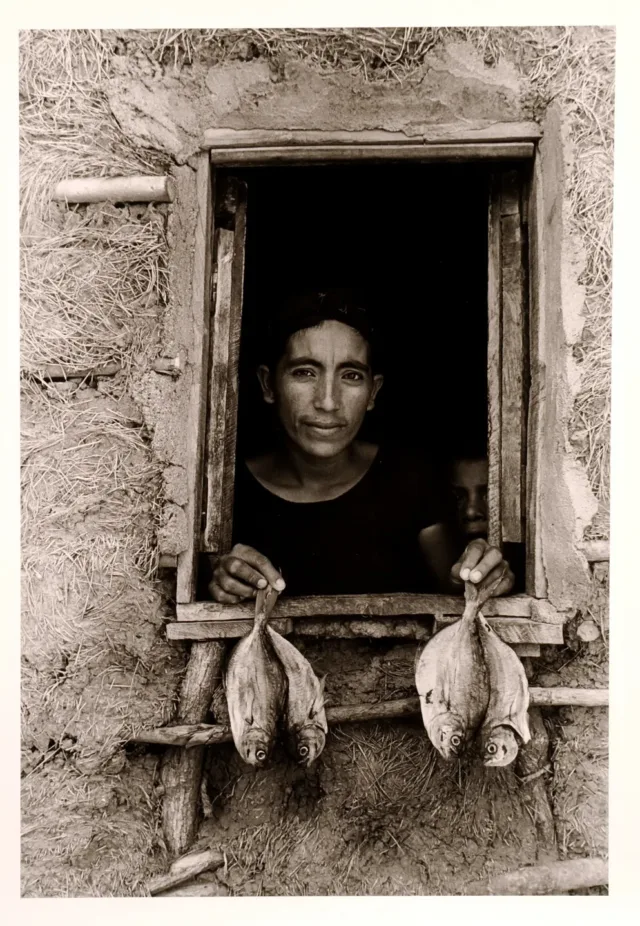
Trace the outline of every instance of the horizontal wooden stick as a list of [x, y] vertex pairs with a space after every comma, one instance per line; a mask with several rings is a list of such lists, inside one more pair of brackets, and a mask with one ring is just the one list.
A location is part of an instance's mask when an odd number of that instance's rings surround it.
[[258, 148], [297, 146], [373, 145], [389, 144], [394, 145], [448, 143], [463, 143], [483, 141], [511, 142], [516, 141], [535, 141], [541, 137], [541, 129], [535, 122], [509, 122], [484, 125], [454, 124], [445, 125], [439, 124], [427, 128], [419, 135], [410, 135], [403, 132], [396, 132], [377, 129], [352, 131], [336, 130], [285, 130], [213, 128], [205, 130], [201, 148]]
[[111, 376], [115, 375], [121, 371], [121, 364], [115, 362], [111, 362], [100, 367], [88, 368], [79, 370], [67, 367], [57, 364], [51, 364], [45, 365], [33, 371], [28, 371], [28, 375], [44, 380], [58, 381], [77, 380], [82, 380], [88, 378], [103, 376]]
[[606, 860], [598, 858], [582, 858], [555, 862], [544, 865], [527, 867], [495, 876], [483, 881], [472, 882], [465, 887], [465, 895], [538, 895], [566, 893], [573, 890], [580, 890], [608, 883], [608, 865]]
[[54, 201], [73, 203], [124, 202], [173, 202], [174, 186], [172, 180], [167, 176], [147, 176], [137, 175], [125, 177], [79, 178], [62, 180], [57, 184], [53, 196]]
[[[131, 742], [187, 747], [213, 745], [232, 741], [232, 737], [229, 726], [219, 724], [186, 724], [159, 728], [149, 731], [144, 731], [132, 738]], [[343, 723], [389, 719], [413, 715], [420, 712], [419, 699], [416, 697], [362, 705], [352, 704], [326, 708], [327, 722], [332, 725]], [[606, 706], [608, 702], [608, 689], [541, 688], [534, 687], [529, 689], [531, 706], [548, 707], [572, 706], [591, 707]]]
[[534, 146], [531, 142], [483, 143], [470, 142], [462, 144], [408, 144], [328, 145], [263, 147], [223, 148], [211, 148], [211, 162], [217, 166], [233, 166], [274, 163], [325, 163], [335, 161], [433, 161], [464, 161], [494, 159], [518, 160], [533, 158]]
[[[283, 618], [361, 616], [370, 617], [400, 617], [434, 615], [462, 615], [464, 608], [464, 597], [452, 595], [391, 593], [387, 594], [283, 597], [279, 598], [273, 611], [274, 617]], [[210, 601], [201, 601], [188, 604], [177, 604], [177, 621], [223, 621], [253, 618], [255, 608], [253, 603], [228, 605]], [[531, 617], [532, 603], [536, 600], [524, 595], [490, 599], [482, 609], [485, 617]]]
[[609, 689], [582, 688], [584, 689], [563, 687], [545, 688], [535, 687], [530, 689], [530, 702], [532, 706], [547, 707], [572, 706], [579, 707], [606, 707], [609, 702]]
[[582, 544], [580, 548], [589, 562], [602, 562], [609, 561], [610, 557], [610, 546], [608, 540], [599, 540], [595, 541], [587, 541]]
[[176, 860], [167, 874], [157, 876], [150, 881], [147, 886], [149, 894], [155, 895], [189, 881], [198, 875], [206, 871], [220, 867], [224, 864], [224, 858], [218, 850], [208, 849], [201, 852], [193, 853]]

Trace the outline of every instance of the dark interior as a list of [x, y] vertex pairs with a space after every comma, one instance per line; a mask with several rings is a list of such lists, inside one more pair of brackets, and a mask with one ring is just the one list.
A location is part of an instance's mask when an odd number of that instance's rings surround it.
[[427, 448], [443, 460], [458, 446], [484, 439], [486, 432], [487, 281], [487, 220], [489, 167], [482, 165], [400, 165], [255, 168], [232, 172], [248, 183], [246, 264], [241, 357], [238, 434], [238, 453], [241, 458], [258, 452], [268, 445], [271, 429], [267, 407], [262, 402], [255, 373], [266, 320], [274, 301], [294, 289], [312, 287], [353, 286], [370, 291], [384, 343], [383, 370], [385, 382], [376, 407], [364, 424], [362, 438]]

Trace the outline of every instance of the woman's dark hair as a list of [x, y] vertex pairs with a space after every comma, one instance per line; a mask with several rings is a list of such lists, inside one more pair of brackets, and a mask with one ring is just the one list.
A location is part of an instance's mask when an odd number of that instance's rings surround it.
[[370, 363], [374, 371], [379, 371], [381, 359], [372, 301], [365, 293], [351, 289], [311, 290], [293, 294], [275, 306], [265, 332], [265, 337], [260, 350], [260, 359], [273, 371], [284, 353], [289, 338], [298, 331], [314, 327], [331, 320], [339, 321], [357, 330], [368, 343], [370, 352]]

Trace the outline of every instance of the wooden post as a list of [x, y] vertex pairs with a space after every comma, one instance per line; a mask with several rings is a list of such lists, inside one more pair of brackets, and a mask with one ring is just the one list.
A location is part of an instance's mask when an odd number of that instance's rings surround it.
[[542, 409], [545, 396], [545, 372], [540, 363], [539, 339], [540, 335], [539, 326], [542, 279], [542, 215], [540, 166], [536, 158], [533, 167], [533, 179], [531, 185], [527, 211], [528, 219], [527, 227], [529, 282], [529, 364], [530, 380], [528, 402], [527, 427], [525, 514], [526, 554], [525, 586], [528, 594], [543, 600], [547, 594], [547, 585], [542, 556], [539, 500], [540, 496], [540, 461], [542, 434]]
[[190, 378], [189, 410], [186, 425], [186, 463], [188, 492], [187, 523], [187, 547], [178, 557], [176, 584], [176, 599], [179, 604], [195, 601], [197, 578], [197, 564], [201, 534], [201, 517], [208, 375], [211, 292], [211, 258], [213, 227], [213, 191], [210, 165], [206, 155], [201, 155], [196, 176], [197, 217], [195, 230], [191, 308], [192, 347], [188, 357], [188, 374]]
[[[194, 603], [197, 583], [197, 559], [202, 546], [202, 512], [204, 450], [211, 459], [212, 441], [206, 438], [208, 384], [209, 380], [213, 223], [213, 193], [209, 158], [203, 153], [197, 171], [198, 218], [196, 232], [192, 302], [195, 345], [189, 419], [189, 547], [178, 557], [177, 603]], [[213, 318], [213, 382], [216, 387], [209, 397], [210, 427], [224, 446], [218, 475], [208, 467], [208, 476], [219, 488], [219, 495], [207, 494], [208, 503], [219, 504], [223, 519], [217, 522], [218, 536], [208, 535], [210, 540], [217, 540], [216, 550], [223, 551], [229, 547], [236, 426], [237, 366], [244, 267], [245, 205], [244, 187], [237, 186], [236, 232], [221, 229], [218, 254], [218, 282], [220, 286], [220, 258], [226, 254], [225, 237], [232, 233], [234, 246], [228, 260], [232, 275], [229, 281], [228, 306], [216, 298], [216, 312]], [[203, 760], [202, 747], [191, 750], [169, 749], [163, 764], [164, 799], [163, 808], [163, 828], [170, 851], [177, 854], [187, 849], [196, 834]], [[181, 692], [178, 719], [183, 724], [199, 724], [206, 718], [215, 687], [221, 676], [226, 647], [223, 642], [194, 642]], [[218, 374], [226, 364], [226, 378], [222, 382]], [[224, 404], [220, 418], [218, 404], [224, 397]], [[221, 422], [222, 427], [216, 429], [214, 421]], [[224, 396], [217, 394], [223, 388]]]
[[524, 539], [523, 525], [524, 517], [523, 479], [525, 471], [524, 330], [525, 309], [522, 234], [522, 215], [520, 195], [521, 175], [518, 170], [510, 170], [501, 175], [500, 210], [501, 337], [501, 541], [521, 543]]
[[[168, 848], [172, 854], [179, 855], [187, 849], [195, 837], [198, 823], [198, 809], [203, 757], [202, 747], [189, 750], [178, 748], [169, 748], [163, 758], [162, 771], [162, 780], [165, 790], [163, 805], [163, 829]], [[181, 724], [200, 724], [205, 718], [210, 707], [213, 692], [221, 679], [225, 647], [223, 643], [210, 642], [192, 645], [190, 658], [185, 677], [181, 686], [178, 719]]]
[[538, 838], [537, 861], [547, 861], [551, 858], [557, 858], [556, 837], [554, 820], [544, 780], [545, 769], [549, 759], [549, 740], [540, 709], [532, 706], [529, 711], [529, 723], [531, 738], [529, 742], [520, 746], [516, 763], [516, 769], [522, 783], [521, 794], [534, 819]]
[[501, 236], [499, 176], [493, 176], [490, 189], [488, 231], [488, 340], [487, 361], [488, 399], [488, 540], [492, 545], [500, 547], [502, 542], [501, 529], [501, 394], [502, 387], [501, 368], [501, 323], [502, 311], [501, 288]]
[[235, 218], [233, 230], [219, 229], [216, 259], [217, 276], [215, 308], [212, 325], [212, 342], [211, 379], [209, 399], [209, 423], [206, 452], [207, 460], [207, 494], [203, 549], [212, 553], [226, 552], [231, 545], [237, 426], [238, 373], [243, 294], [246, 227], [246, 185], [235, 181], [231, 178], [227, 199], [232, 203]]

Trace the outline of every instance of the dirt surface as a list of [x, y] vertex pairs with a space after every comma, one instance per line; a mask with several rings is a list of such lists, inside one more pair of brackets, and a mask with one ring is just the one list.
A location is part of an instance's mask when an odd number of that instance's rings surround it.
[[[347, 724], [331, 729], [324, 752], [310, 770], [299, 769], [279, 747], [270, 768], [257, 772], [242, 763], [231, 744], [208, 752], [208, 786], [212, 814], [204, 823], [199, 838], [217, 843], [227, 853], [228, 867], [218, 873], [218, 880], [233, 894], [446, 894], [461, 891], [467, 880], [535, 862], [538, 850], [536, 828], [521, 799], [514, 769], [486, 770], [473, 750], [462, 762], [445, 763], [431, 747], [419, 717], [412, 720], [370, 724]], [[326, 689], [330, 704], [358, 703], [414, 695], [413, 668], [416, 644], [394, 645], [393, 641], [312, 643], [295, 640], [318, 673], [327, 672]], [[218, 690], [213, 704], [219, 719], [225, 716], [224, 695]]]

